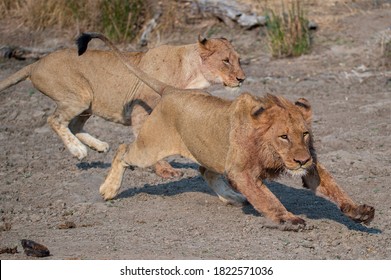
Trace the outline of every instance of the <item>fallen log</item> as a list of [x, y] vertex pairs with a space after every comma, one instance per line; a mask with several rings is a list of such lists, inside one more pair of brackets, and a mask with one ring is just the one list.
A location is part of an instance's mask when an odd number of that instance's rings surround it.
[[242, 28], [249, 29], [259, 26], [262, 26], [266, 24], [266, 16], [261, 16], [253, 12], [252, 11], [250, 6], [234, 0], [194, 0], [191, 6], [195, 13], [198, 11], [206, 17], [209, 16], [213, 16], [219, 19], [232, 28], [236, 24], [240, 25]]
[[20, 60], [31, 59], [35, 59], [37, 60], [50, 53], [56, 50], [54, 49], [47, 49], [31, 48], [27, 47], [7, 46], [0, 46], [0, 57], [9, 59], [14, 58]]

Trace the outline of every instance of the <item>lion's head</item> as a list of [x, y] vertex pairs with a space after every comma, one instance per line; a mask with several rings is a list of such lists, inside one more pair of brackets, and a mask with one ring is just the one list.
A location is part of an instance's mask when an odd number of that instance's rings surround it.
[[198, 42], [200, 55], [202, 62], [202, 73], [209, 82], [214, 83], [222, 83], [226, 86], [231, 87], [236, 87], [241, 86], [246, 77], [240, 65], [240, 58], [238, 54], [234, 49], [234, 48], [228, 40], [223, 38], [215, 39], [202, 39], [200, 36]]
[[[252, 158], [252, 164], [257, 166], [262, 177], [273, 177], [285, 172], [291, 175], [298, 176], [304, 176], [313, 165], [315, 160], [315, 152], [313, 146], [311, 127], [312, 110], [310, 104], [306, 99], [302, 98], [293, 103], [284, 98], [271, 95], [258, 99], [246, 94], [245, 95], [247, 111], [246, 115], [250, 117], [250, 122], [247, 117], [246, 134], [246, 141], [240, 140], [248, 147], [243, 149], [248, 151], [248, 158]], [[238, 137], [245, 139], [241, 136]]]

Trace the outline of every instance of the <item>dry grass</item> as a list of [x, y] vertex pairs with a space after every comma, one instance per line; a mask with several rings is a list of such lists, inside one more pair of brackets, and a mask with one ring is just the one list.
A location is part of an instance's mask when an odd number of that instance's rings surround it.
[[103, 32], [116, 41], [131, 41], [141, 29], [145, 13], [145, 5], [143, 0], [0, 0], [0, 16], [4, 18], [12, 19], [17, 26], [22, 25], [27, 28], [38, 31], [50, 28], [57, 28], [63, 30], [71, 29], [79, 31], [90, 30]]

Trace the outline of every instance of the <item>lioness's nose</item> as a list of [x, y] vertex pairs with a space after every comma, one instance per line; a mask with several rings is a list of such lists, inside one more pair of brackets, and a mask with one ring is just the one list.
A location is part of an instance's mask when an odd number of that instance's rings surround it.
[[243, 83], [246, 77], [242, 76], [244, 77], [236, 77], [236, 78], [239, 83]]

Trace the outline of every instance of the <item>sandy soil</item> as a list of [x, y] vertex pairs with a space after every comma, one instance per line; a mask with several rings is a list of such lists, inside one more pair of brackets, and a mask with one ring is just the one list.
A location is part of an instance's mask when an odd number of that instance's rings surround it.
[[[286, 177], [276, 182], [268, 182], [269, 187], [281, 200], [288, 210], [305, 219], [310, 229], [298, 232], [288, 232], [273, 228], [267, 220], [250, 206], [241, 208], [224, 205], [211, 191], [198, 173], [196, 165], [182, 158], [171, 158], [173, 165], [183, 169], [183, 177], [170, 180], [161, 179], [149, 169], [128, 170], [119, 197], [112, 201], [104, 202], [99, 195], [98, 189], [110, 167], [114, 152], [120, 143], [132, 141], [131, 129], [96, 118], [91, 118], [86, 127], [94, 135], [111, 144], [112, 149], [105, 155], [90, 151], [83, 163], [74, 159], [46, 123], [46, 118], [54, 109], [54, 103], [33, 88], [28, 80], [1, 93], [0, 100], [0, 247], [18, 247], [18, 254], [1, 254], [0, 259], [31, 259], [24, 254], [20, 243], [20, 239], [30, 239], [46, 245], [51, 253], [50, 259], [391, 259], [391, 253], [391, 102], [391, 71], [384, 66], [384, 60], [379, 56], [381, 37], [390, 28], [391, 8], [369, 9], [329, 6], [327, 12], [337, 14], [332, 21], [324, 15], [319, 15], [319, 29], [315, 35], [315, 47], [312, 53], [295, 59], [272, 60], [268, 55], [261, 29], [238, 33], [221, 27], [216, 29], [216, 36], [223, 35], [230, 37], [243, 57], [247, 79], [243, 89], [257, 95], [269, 93], [280, 94], [292, 100], [305, 96], [312, 103], [314, 111], [314, 131], [319, 159], [332, 173], [343, 188], [355, 201], [375, 206], [376, 214], [374, 221], [367, 227], [353, 222], [343, 216], [335, 205], [302, 188], [299, 180]], [[0, 60], [0, 79], [4, 78], [32, 61]], [[232, 99], [239, 94], [216, 86], [210, 92]], [[1, 33], [2, 40], [6, 43], [12, 38]], [[66, 222], [73, 222], [74, 228], [64, 226]]]

